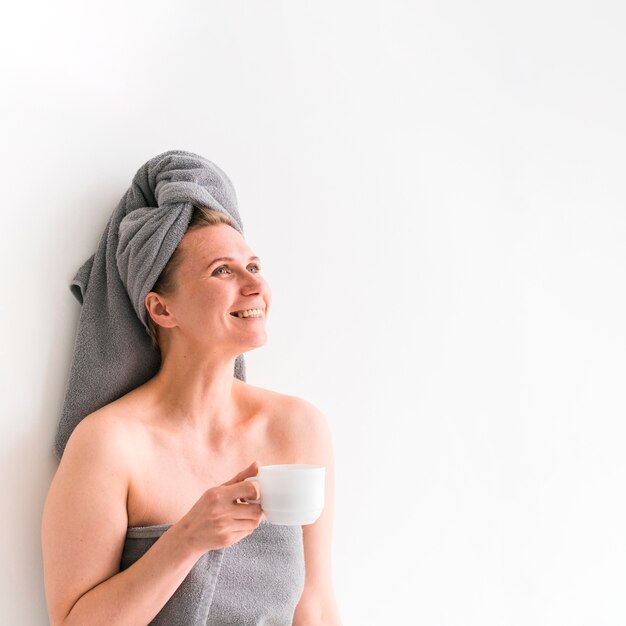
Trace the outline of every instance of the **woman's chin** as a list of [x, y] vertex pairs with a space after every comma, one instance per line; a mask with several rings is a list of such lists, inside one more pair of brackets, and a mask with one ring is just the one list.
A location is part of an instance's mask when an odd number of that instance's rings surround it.
[[239, 350], [238, 354], [264, 346], [267, 342], [267, 333], [264, 332], [260, 333], [256, 333], [255, 336], [249, 336], [241, 339], [238, 344], [237, 350]]
[[256, 342], [252, 343], [248, 342], [247, 345], [247, 350], [251, 350], [264, 346], [267, 342], [267, 336], [262, 337], [264, 338], [258, 338], [260, 339]]

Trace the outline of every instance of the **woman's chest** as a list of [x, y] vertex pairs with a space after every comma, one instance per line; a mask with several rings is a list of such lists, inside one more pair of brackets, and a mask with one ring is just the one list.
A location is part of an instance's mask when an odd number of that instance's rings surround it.
[[299, 446], [290, 443], [290, 438], [282, 435], [278, 426], [260, 428], [258, 424], [253, 428], [239, 432], [236, 437], [229, 438], [219, 447], [189, 445], [173, 440], [168, 446], [159, 439], [156, 443], [154, 438], [146, 437], [136, 446], [128, 493], [127, 508], [129, 527], [163, 524], [174, 524], [186, 514], [205, 491], [229, 481], [255, 461], [260, 465], [304, 462]]

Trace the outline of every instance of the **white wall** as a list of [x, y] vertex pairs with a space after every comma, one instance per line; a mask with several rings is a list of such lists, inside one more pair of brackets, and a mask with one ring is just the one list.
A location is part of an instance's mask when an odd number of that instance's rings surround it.
[[274, 295], [268, 345], [247, 355], [249, 382], [306, 398], [325, 412], [334, 434], [337, 471], [334, 564], [335, 587], [345, 626], [416, 624], [431, 626], [617, 625], [626, 623], [625, 456], [626, 300], [624, 290], [626, 219], [624, 182], [626, 11], [620, 2], [274, 2], [151, 2], [12, 4], [0, 25], [2, 214], [2, 486], [3, 624], [46, 624], [39, 531], [44, 498], [56, 466], [51, 446], [61, 407], [79, 309], [67, 286], [79, 266], [93, 251], [107, 220], [141, 163], [162, 151], [175, 148], [199, 152], [225, 169], [235, 184], [248, 241], [261, 258]]

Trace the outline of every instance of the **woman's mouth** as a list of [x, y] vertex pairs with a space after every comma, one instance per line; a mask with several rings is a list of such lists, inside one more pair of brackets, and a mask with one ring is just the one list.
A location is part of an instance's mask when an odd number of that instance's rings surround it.
[[229, 314], [232, 316], [241, 319], [262, 319], [264, 316], [264, 310], [260, 309], [249, 309], [244, 311], [232, 312]]

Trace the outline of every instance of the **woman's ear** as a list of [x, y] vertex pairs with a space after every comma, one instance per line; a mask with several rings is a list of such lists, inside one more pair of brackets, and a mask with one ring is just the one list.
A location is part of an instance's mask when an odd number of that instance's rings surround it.
[[148, 313], [154, 322], [160, 326], [167, 328], [174, 327], [176, 324], [174, 316], [168, 308], [168, 306], [163, 296], [155, 292], [149, 292], [145, 297], [144, 302]]

